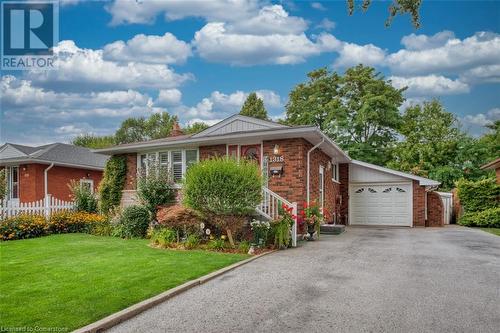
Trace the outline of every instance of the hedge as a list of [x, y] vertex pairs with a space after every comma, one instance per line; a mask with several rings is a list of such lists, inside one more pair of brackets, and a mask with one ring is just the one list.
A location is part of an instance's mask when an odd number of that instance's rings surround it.
[[64, 233], [74, 233], [79, 232], [100, 235], [110, 235], [110, 225], [108, 221], [104, 216], [92, 213], [65, 211], [53, 214], [48, 220], [43, 216], [23, 214], [8, 218], [0, 221], [0, 239], [5, 240], [13, 240], [39, 237], [51, 234]]
[[465, 213], [480, 212], [492, 208], [499, 207], [500, 185], [496, 184], [496, 180], [492, 178], [476, 181], [471, 181], [463, 179], [459, 180], [456, 184], [457, 188], [457, 194]]
[[485, 227], [500, 228], [500, 206], [495, 208], [490, 208], [480, 212], [470, 212], [466, 213], [462, 216], [460, 218], [458, 222], [461, 225], [471, 227]]

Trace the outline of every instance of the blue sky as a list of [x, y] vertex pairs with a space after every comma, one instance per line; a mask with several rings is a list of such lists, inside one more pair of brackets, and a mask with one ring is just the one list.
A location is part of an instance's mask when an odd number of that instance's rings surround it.
[[2, 72], [0, 141], [39, 144], [56, 141], [67, 142], [81, 133], [112, 134], [123, 119], [132, 116], [146, 116], [154, 112], [166, 111], [178, 115], [183, 124], [195, 121], [204, 121], [210, 124], [237, 112], [249, 91], [256, 91], [262, 97], [271, 116], [275, 118], [283, 115], [288, 93], [297, 84], [304, 81], [309, 71], [324, 66], [342, 72], [348, 67], [361, 63], [376, 67], [397, 86], [408, 86], [406, 105], [437, 97], [460, 118], [465, 129], [477, 136], [485, 124], [500, 118], [499, 84], [500, 80], [500, 3], [496, 1], [424, 1], [421, 10], [421, 28], [415, 31], [408, 16], [397, 16], [389, 28], [384, 27], [389, 2], [374, 2], [366, 14], [359, 11], [352, 16], [347, 15], [345, 1], [217, 1], [110, 1], [106, 2], [69, 0], [60, 5], [60, 45], [56, 48], [59, 70], [39, 72]]

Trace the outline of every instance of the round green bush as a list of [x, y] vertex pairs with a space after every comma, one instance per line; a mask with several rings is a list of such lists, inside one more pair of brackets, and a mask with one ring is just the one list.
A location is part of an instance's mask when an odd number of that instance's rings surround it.
[[253, 212], [261, 200], [262, 182], [259, 166], [255, 162], [242, 160], [238, 162], [233, 159], [225, 158], [215, 158], [202, 161], [190, 167], [186, 175], [184, 182], [184, 202], [187, 206], [204, 214], [210, 216], [246, 215]]
[[133, 205], [125, 208], [123, 210], [119, 216], [117, 226], [116, 224], [114, 235], [124, 238], [132, 238], [136, 237], [143, 238], [145, 237], [149, 225], [151, 221], [151, 216], [150, 212], [147, 207], [140, 205]]

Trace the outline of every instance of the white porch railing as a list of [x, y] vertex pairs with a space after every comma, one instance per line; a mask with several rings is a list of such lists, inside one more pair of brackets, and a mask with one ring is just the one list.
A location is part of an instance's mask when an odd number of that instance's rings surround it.
[[292, 214], [294, 217], [294, 223], [292, 227], [292, 246], [295, 247], [297, 246], [297, 203], [294, 202], [292, 203], [287, 200], [274, 192], [268, 189], [267, 187], [262, 187], [262, 202], [257, 206], [256, 211], [261, 215], [270, 220], [276, 219], [279, 215], [279, 211], [283, 204], [289, 207], [292, 207]]
[[60, 200], [49, 195], [43, 199], [37, 201], [25, 203], [20, 203], [16, 200], [0, 200], [0, 218], [6, 218], [14, 216], [19, 214], [42, 215], [48, 217], [53, 213], [65, 210], [70, 210], [74, 208], [74, 203]]

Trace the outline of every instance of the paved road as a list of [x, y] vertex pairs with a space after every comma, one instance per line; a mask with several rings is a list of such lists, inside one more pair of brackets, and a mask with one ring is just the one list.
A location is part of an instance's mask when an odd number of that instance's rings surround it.
[[338, 236], [323, 236], [320, 241], [308, 243], [299, 248], [280, 252], [262, 258], [163, 303], [112, 329], [112, 332], [412, 332], [497, 332], [500, 327], [500, 237], [483, 232], [459, 227], [400, 229], [350, 227], [345, 234]]

